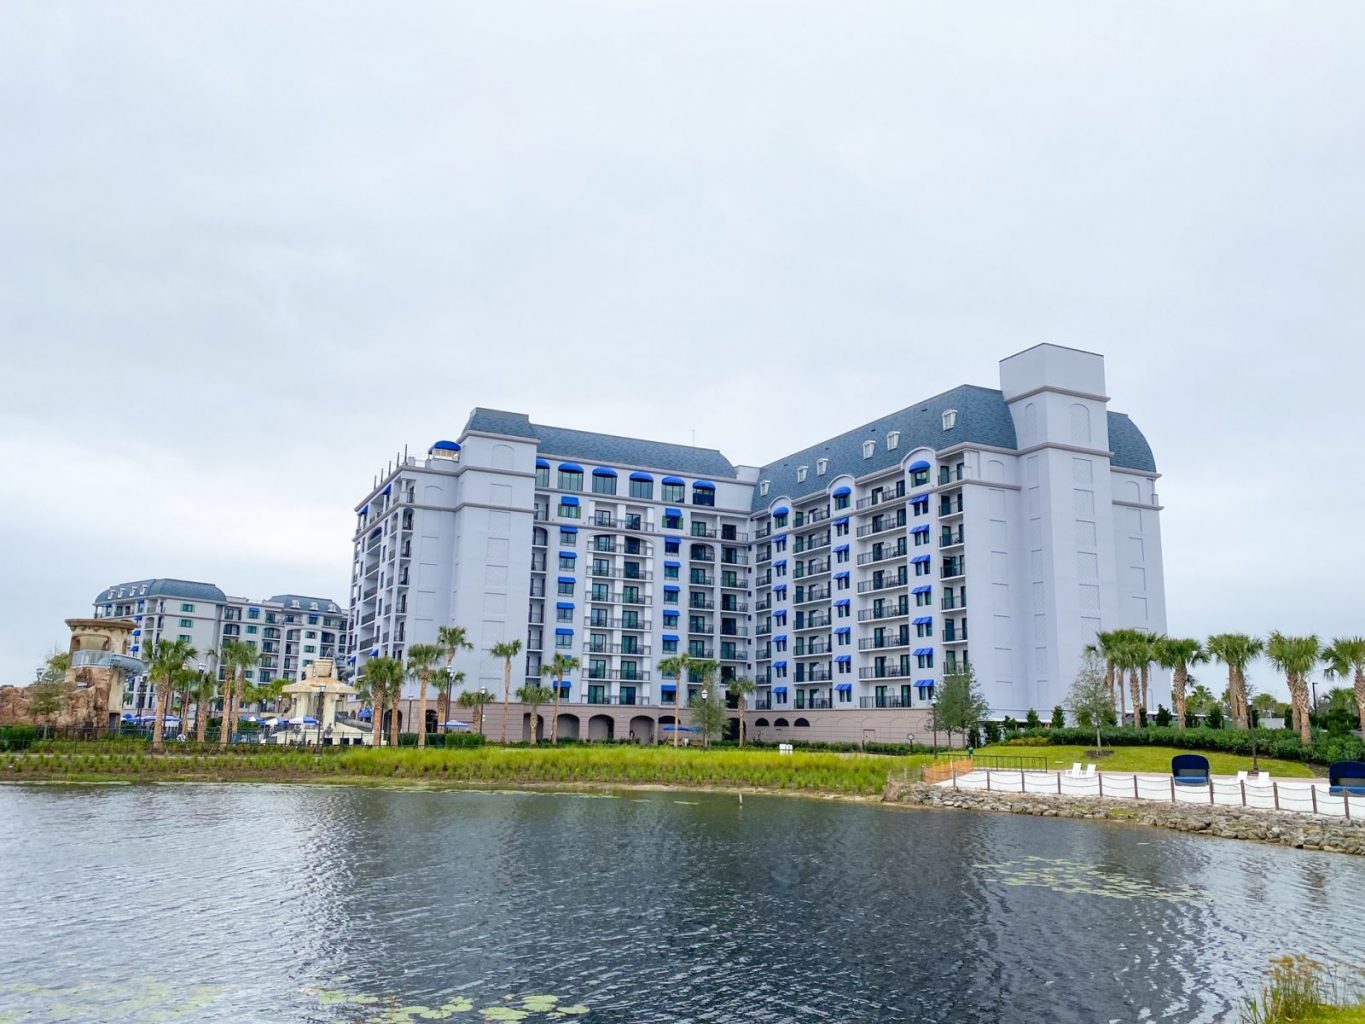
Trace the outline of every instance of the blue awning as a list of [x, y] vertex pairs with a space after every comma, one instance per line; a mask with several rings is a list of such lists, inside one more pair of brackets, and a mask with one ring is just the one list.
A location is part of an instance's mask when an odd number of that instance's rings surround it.
[[841, 571], [834, 574], [834, 579], [847, 579], [850, 575], [850, 571]]
[[674, 560], [665, 560], [663, 564], [667, 568], [680, 568], [682, 564], [678, 561]]
[[774, 516], [781, 516], [788, 515], [790, 510], [785, 506], [774, 508], [771, 514]]
[[392, 490], [392, 484], [390, 483], [385, 487], [381, 493], [381, 495], [389, 495]]
[[678, 592], [680, 589], [679, 585], [675, 584], [665, 584], [663, 588], [665, 592]]
[[[836, 690], [839, 692], [851, 692], [852, 688], [852, 683], [841, 683], [836, 685]], [[839, 660], [848, 660], [846, 657]]]
[[930, 556], [926, 554], [916, 555], [911, 559], [912, 563], [919, 564], [930, 562]]
[[642, 481], [653, 482], [653, 478], [651, 474], [643, 472], [637, 471], [631, 473], [629, 479], [635, 481]]
[[666, 553], [677, 554], [680, 546], [680, 538], [669, 537], [665, 539]]
[[142, 631], [138, 628], [132, 631], [132, 636], [140, 636]]
[[837, 635], [847, 635], [851, 633], [851, 627], [847, 626], [843, 626], [835, 629], [834, 632]]
[[369, 505], [367, 504], [357, 513], [361, 516], [366, 516], [369, 510]]
[[538, 457], [535, 461], [536, 468], [550, 468], [550, 463], [546, 459]]
[[850, 548], [850, 544], [842, 544], [834, 547], [833, 550], [836, 553], [848, 552]]
[[835, 607], [846, 607], [850, 605], [851, 601], [847, 598], [835, 600]]
[[668, 641], [677, 642], [679, 639], [678, 635], [665, 633], [661, 635], [664, 641]]
[[559, 554], [560, 558], [576, 559], [578, 553], [571, 551], [560, 551]]
[[558, 627], [555, 632], [557, 636], [571, 636], [574, 634], [574, 630], [569, 627]]
[[580, 465], [573, 463], [562, 463], [558, 466], [560, 471], [569, 472], [575, 472], [582, 473], [584, 469]]
[[780, 593], [785, 594], [788, 588], [787, 584], [783, 583], [781, 584], [777, 584], [774, 588], [774, 593]]
[[931, 592], [931, 586], [927, 585], [922, 585], [914, 588], [912, 592], [915, 594], [926, 594]]
[[785, 696], [788, 692], [788, 688], [784, 686], [773, 687], [772, 693], [775, 695]]
[[836, 526], [847, 525], [851, 518], [845, 515], [834, 520], [832, 525]]
[[592, 472], [593, 476], [614, 478], [618, 476], [617, 472], [613, 469], [601, 467], [596, 467]]
[[913, 527], [911, 531], [912, 534], [929, 533], [931, 527], [927, 524], [923, 524]]
[[784, 634], [780, 634], [773, 637], [773, 643], [786, 642], [788, 639], [788, 635]]
[[774, 612], [774, 619], [778, 622], [785, 624], [787, 615], [787, 609], [779, 609]]
[[915, 683], [916, 686], [922, 688], [935, 686], [935, 681], [932, 679], [918, 679]]
[[666, 485], [685, 485], [685, 481], [681, 478], [674, 476], [664, 476], [661, 482]]
[[930, 497], [928, 493], [915, 496], [912, 496], [911, 500], [912, 504], [924, 502], [928, 502]]
[[673, 683], [665, 683], [661, 685], [661, 693], [677, 692], [677, 685]]
[[851, 494], [851, 488], [847, 486], [840, 486], [832, 491], [832, 496], [837, 497], [845, 496]]
[[559, 504], [567, 506], [578, 506], [580, 503], [577, 497], [570, 495], [562, 495], [559, 499]]
[[558, 583], [567, 583], [572, 584], [576, 583], [575, 577], [567, 576], [558, 576]]
[[913, 653], [916, 657], [932, 654], [932, 648], [924, 647], [915, 649]]
[[774, 567], [782, 567], [787, 565], [788, 563], [787, 559], [779, 559], [774, 562]]
[[557, 602], [556, 608], [561, 609], [565, 609], [572, 610], [575, 606], [573, 602]]
[[908, 465], [908, 471], [916, 471], [927, 470], [931, 468], [930, 463], [923, 460], [919, 460]]
[[693, 483], [694, 489], [712, 490], [716, 490], [716, 485], [712, 482], [704, 480], [698, 480]]
[[562, 524], [559, 527], [561, 534], [576, 534], [579, 528], [577, 526]]
[[932, 623], [932, 616], [920, 616], [913, 619], [913, 624], [920, 625], [928, 624]]
[[786, 668], [788, 663], [786, 660], [774, 661], [773, 666], [775, 668]]
[[671, 507], [667, 507], [663, 510], [666, 517], [681, 517], [683, 514], [681, 509]]

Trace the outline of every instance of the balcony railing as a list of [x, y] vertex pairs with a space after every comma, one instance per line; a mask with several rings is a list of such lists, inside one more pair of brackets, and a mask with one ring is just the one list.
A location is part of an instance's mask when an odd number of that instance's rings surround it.
[[903, 542], [891, 547], [882, 546], [880, 550], [876, 549], [858, 556], [857, 565], [862, 565], [899, 558], [904, 558], [908, 552], [907, 546]]
[[804, 604], [829, 599], [831, 592], [830, 586], [813, 586], [806, 589], [803, 597], [794, 602], [797, 604]]
[[820, 645], [811, 645], [804, 648], [798, 643], [794, 652], [794, 657], [811, 657], [824, 655], [828, 655], [832, 650], [832, 645], [828, 644]]
[[887, 679], [910, 678], [914, 671], [912, 667], [890, 666], [879, 668], [875, 667], [859, 668], [859, 679]]
[[941, 610], [948, 611], [958, 609], [965, 609], [966, 605], [966, 600], [965, 596], [960, 597], [950, 594], [945, 594], [942, 598], [940, 604]]
[[898, 529], [904, 529], [906, 525], [906, 520], [904, 516], [897, 516], [890, 519], [877, 520], [857, 528], [856, 535], [861, 538]]
[[720, 585], [723, 589], [749, 590], [747, 581], [745, 577], [737, 577], [732, 580], [727, 580], [726, 576], [722, 574]]
[[589, 644], [588, 653], [600, 655], [609, 654], [621, 654], [629, 656], [651, 657], [651, 647], [646, 645], [634, 647], [618, 644], [609, 644], [595, 645]]
[[[808, 697], [796, 703], [792, 706], [792, 710], [816, 710], [827, 709], [831, 707], [831, 703], [829, 698], [817, 697]], [[823, 680], [813, 680], [809, 679], [803, 680], [795, 680], [796, 683], [800, 683], [814, 681], [828, 681], [828, 677]]]
[[607, 669], [594, 671], [589, 669], [587, 676], [589, 680], [596, 681], [647, 682], [651, 675], [649, 671], [643, 671], [632, 674], [622, 674], [620, 670]]
[[772, 599], [770, 595], [766, 595], [757, 601], [754, 606], [755, 611], [763, 611], [771, 609], [772, 605]]
[[586, 627], [601, 629], [620, 629], [632, 631], [648, 631], [652, 628], [650, 621], [646, 619], [633, 620], [621, 618], [595, 618], [590, 616], [584, 618], [583, 622]]
[[872, 696], [859, 698], [859, 708], [909, 708], [913, 706], [910, 700], [895, 696]]
[[866, 593], [908, 586], [909, 578], [905, 573], [894, 576], [860, 582], [858, 586], [858, 593]]
[[859, 499], [856, 503], [856, 509], [861, 510], [905, 499], [906, 495], [903, 483], [895, 488], [888, 490], [874, 491], [872, 495]]
[[963, 500], [963, 496], [959, 494], [954, 498], [942, 498], [940, 502], [938, 514], [940, 518], [954, 515], [962, 513], [964, 509]]
[[768, 538], [772, 533], [772, 528], [769, 524], [765, 526], [761, 527], [754, 533], [754, 540], [762, 540]]
[[807, 617], [803, 622], [798, 622], [793, 628], [798, 631], [826, 628], [832, 623], [832, 617], [827, 615], [823, 616], [812, 616]]
[[712, 610], [716, 607], [714, 599], [702, 597], [691, 597], [687, 603], [687, 607], [691, 609], [704, 610]]
[[858, 621], [875, 621], [908, 616], [911, 612], [910, 605], [896, 605], [890, 608], [862, 610], [858, 612]]
[[964, 528], [960, 523], [954, 531], [951, 527], [943, 527], [940, 540], [940, 547], [945, 548], [954, 547], [964, 544], [965, 540]]
[[818, 550], [830, 546], [831, 536], [829, 532], [825, 532], [807, 537], [798, 537], [793, 543], [792, 552], [796, 554]]
[[874, 637], [860, 639], [858, 643], [859, 650], [876, 650], [910, 646], [912, 638], [908, 634], [901, 636], [894, 636], [878, 638]]
[[714, 587], [717, 578], [712, 574], [694, 574], [690, 576], [688, 581], [690, 585], [699, 586]]

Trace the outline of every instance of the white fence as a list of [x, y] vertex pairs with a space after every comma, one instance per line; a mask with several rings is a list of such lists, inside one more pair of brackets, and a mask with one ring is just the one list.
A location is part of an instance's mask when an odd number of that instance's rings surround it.
[[1288, 811], [1352, 820], [1365, 817], [1365, 798], [1347, 793], [1332, 794], [1326, 780], [1275, 780], [1261, 782], [1250, 779], [1212, 778], [1208, 784], [1194, 785], [1177, 784], [1170, 775], [1107, 772], [1087, 777], [1058, 772], [1011, 769], [974, 769], [939, 784], [956, 788], [1014, 794], [1061, 797], [1091, 797]]

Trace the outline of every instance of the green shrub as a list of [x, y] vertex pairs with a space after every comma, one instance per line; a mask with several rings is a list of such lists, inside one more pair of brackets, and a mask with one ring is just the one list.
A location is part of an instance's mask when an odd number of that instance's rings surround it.
[[1154, 719], [1155, 725], [1160, 728], [1166, 728], [1170, 726], [1173, 720], [1173, 716], [1170, 710], [1159, 704]]
[[40, 734], [37, 727], [29, 725], [13, 725], [0, 727], [0, 750], [25, 750], [31, 747]]
[[1062, 705], [1057, 705], [1052, 711], [1050, 724], [1053, 729], [1060, 729], [1065, 727], [1065, 713]]
[[1040, 728], [1041, 724], [1041, 720], [1037, 711], [1033, 709], [1029, 709], [1026, 715], [1025, 724], [1026, 728], [1031, 730]]

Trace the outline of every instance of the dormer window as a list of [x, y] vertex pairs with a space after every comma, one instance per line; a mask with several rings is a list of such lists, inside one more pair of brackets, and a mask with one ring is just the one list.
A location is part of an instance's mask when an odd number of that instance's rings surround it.
[[864, 459], [871, 458], [875, 451], [875, 441], [868, 440], [863, 442], [862, 451], [863, 457]]
[[886, 444], [887, 450], [893, 450], [897, 448], [899, 443], [900, 433], [899, 431], [891, 431], [887, 433]]
[[957, 414], [957, 410], [953, 409], [948, 409], [943, 412], [942, 417], [942, 429], [947, 430], [952, 429], [955, 425]]
[[827, 458], [821, 458], [817, 460], [816, 467], [817, 475], [824, 475], [828, 469], [829, 459]]
[[808, 475], [809, 467], [804, 465], [797, 468], [796, 475], [797, 482], [804, 482]]
[[769, 492], [770, 484], [770, 480], [762, 480], [759, 485], [760, 496], [766, 496]]

